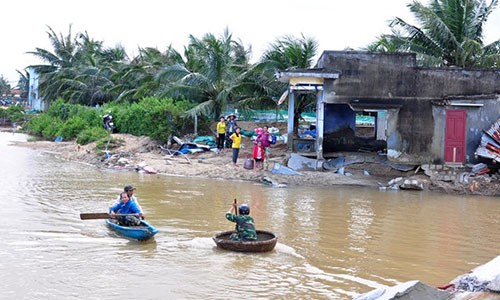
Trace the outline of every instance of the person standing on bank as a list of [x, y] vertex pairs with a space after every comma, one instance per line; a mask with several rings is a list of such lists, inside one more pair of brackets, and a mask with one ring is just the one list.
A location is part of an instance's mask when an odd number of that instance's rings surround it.
[[[128, 196], [131, 201], [135, 202], [139, 210], [139, 214], [142, 219], [144, 219], [144, 214], [143, 210], [136, 197], [134, 194], [136, 188], [131, 185], [126, 185], [124, 188], [124, 192], [127, 193]], [[116, 200], [114, 205], [121, 203], [121, 194]]]
[[254, 163], [256, 171], [257, 170], [261, 170], [263, 169], [263, 165], [265, 158], [265, 151], [260, 140], [259, 140], [258, 139], [257, 144], [254, 145], [253, 154]]
[[109, 210], [110, 216], [113, 217], [118, 213], [121, 214], [136, 214], [136, 216], [133, 215], [121, 216], [117, 218], [119, 223], [120, 224], [126, 226], [137, 226], [141, 224], [140, 211], [136, 203], [136, 202], [130, 200], [129, 195], [125, 192], [120, 193], [120, 202], [112, 206]]
[[226, 133], [226, 124], [224, 116], [222, 116], [221, 115], [220, 120], [217, 124], [217, 145], [218, 153], [220, 153], [222, 152], [224, 148], [224, 144]]
[[249, 215], [250, 209], [247, 204], [241, 204], [239, 208], [239, 215], [233, 214], [233, 211], [236, 211], [236, 203], [234, 203], [225, 215], [227, 220], [236, 223], [236, 232], [231, 235], [231, 240], [242, 241], [253, 241], [257, 240], [257, 236], [255, 228], [254, 219]]
[[232, 142], [232, 161], [234, 166], [236, 166], [237, 160], [238, 159], [241, 142], [241, 138], [240, 129], [239, 127], [236, 127], [235, 132], [230, 137], [230, 138]]
[[[262, 132], [257, 136], [256, 141], [257, 142], [259, 142], [260, 141], [265, 153], [265, 155], [268, 159], [269, 158], [271, 150], [270, 149], [271, 142], [271, 137], [268, 131], [268, 126], [264, 126]], [[267, 160], [264, 163], [265, 169], [267, 170], [269, 164]]]
[[233, 113], [232, 113], [228, 116], [228, 120], [226, 124], [226, 137], [228, 138], [227, 141], [228, 142], [226, 146], [228, 148], [232, 148], [231, 143], [230, 145], [231, 141], [230, 136], [236, 132], [236, 128], [238, 127], [236, 121], [236, 115]]

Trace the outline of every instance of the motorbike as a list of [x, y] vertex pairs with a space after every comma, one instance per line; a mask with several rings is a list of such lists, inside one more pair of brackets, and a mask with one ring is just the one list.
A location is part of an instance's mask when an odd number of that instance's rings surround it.
[[110, 112], [104, 116], [103, 119], [103, 126], [106, 131], [114, 132], [113, 131], [115, 127], [114, 126], [114, 125], [111, 114]]

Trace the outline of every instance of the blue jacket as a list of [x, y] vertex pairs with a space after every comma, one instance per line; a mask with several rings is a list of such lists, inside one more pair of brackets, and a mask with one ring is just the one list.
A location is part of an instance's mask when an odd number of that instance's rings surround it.
[[121, 202], [114, 205], [110, 208], [109, 212], [113, 212], [117, 213], [119, 210], [119, 213], [124, 214], [137, 214], [141, 212], [141, 211], [137, 205], [138, 204], [134, 201], [129, 200], [124, 204]]

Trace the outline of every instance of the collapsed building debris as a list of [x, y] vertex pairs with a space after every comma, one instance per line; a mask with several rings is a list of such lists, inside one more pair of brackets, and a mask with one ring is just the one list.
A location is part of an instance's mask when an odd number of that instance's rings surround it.
[[500, 117], [489, 129], [484, 131], [483, 135], [482, 135], [480, 144], [476, 150], [475, 155], [487, 158], [493, 159], [494, 162], [500, 162]]

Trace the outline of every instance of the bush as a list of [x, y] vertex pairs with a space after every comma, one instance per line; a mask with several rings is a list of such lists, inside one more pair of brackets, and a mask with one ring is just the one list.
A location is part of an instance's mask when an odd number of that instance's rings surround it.
[[11, 105], [6, 111], [8, 120], [13, 123], [16, 122], [20, 122], [25, 120], [25, 112], [23, 107], [16, 105]]
[[166, 141], [171, 135], [182, 132], [188, 125], [192, 127], [192, 120], [182, 118], [182, 113], [190, 108], [191, 104], [186, 101], [179, 101], [175, 102], [171, 99], [161, 99], [153, 97], [143, 99], [139, 103], [127, 104], [109, 103], [98, 109], [91, 107], [66, 103], [61, 99], [53, 102], [47, 112], [34, 117], [28, 121], [27, 127], [30, 134], [41, 136], [47, 139], [53, 139], [59, 135], [65, 140], [77, 139], [77, 143], [84, 144], [101, 139], [106, 133], [102, 127], [102, 117], [107, 111], [111, 111], [117, 132], [132, 134], [138, 136], [144, 135], [161, 142]]
[[43, 129], [42, 128], [41, 136], [48, 140], [53, 140], [57, 137], [59, 132], [61, 131], [63, 126], [64, 126], [63, 122], [59, 121], [60, 120], [56, 120], [49, 126]]
[[95, 149], [97, 154], [100, 155], [104, 154], [106, 150], [108, 150], [116, 148], [124, 145], [125, 144], [124, 140], [112, 137], [113, 136], [109, 136], [101, 138], [97, 141]]
[[95, 141], [97, 141], [107, 136], [108, 134], [104, 129], [100, 128], [92, 127], [93, 128], [89, 128], [85, 129], [79, 133], [77, 137], [76, 142], [81, 145], [85, 145]]
[[153, 97], [149, 97], [131, 105], [122, 106], [108, 106], [113, 112], [113, 121], [119, 132], [124, 133], [129, 133], [138, 136], [144, 135], [158, 141], [166, 141], [170, 135], [174, 134], [179, 131], [179, 125], [182, 125], [185, 121], [181, 119], [181, 113], [189, 106], [187, 102], [175, 102], [171, 99], [160, 99]]
[[[47, 114], [42, 114], [37, 116], [30, 119], [25, 125], [29, 134], [45, 137], [50, 139], [55, 136], [57, 132], [62, 125], [62, 122], [56, 118], [51, 116]], [[48, 137], [44, 133], [44, 132], [49, 135]]]
[[68, 140], [75, 139], [79, 133], [88, 128], [89, 128], [85, 120], [78, 116], [73, 116], [68, 119], [60, 129], [57, 135], [62, 137], [64, 140]]

